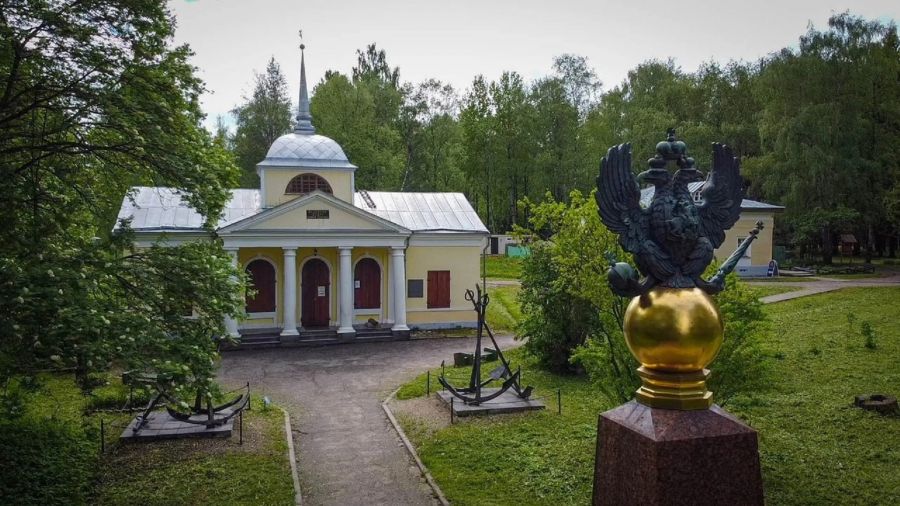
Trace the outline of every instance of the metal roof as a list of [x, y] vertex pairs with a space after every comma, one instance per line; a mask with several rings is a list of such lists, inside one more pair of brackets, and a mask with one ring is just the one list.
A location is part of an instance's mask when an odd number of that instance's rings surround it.
[[[741, 205], [741, 210], [754, 211], [760, 211], [764, 210], [777, 211], [783, 210], [784, 207], [747, 199], [743, 199]], [[655, 188], [651, 186], [641, 190], [641, 195], [640, 202], [642, 206], [647, 207], [652, 199], [655, 192]], [[693, 182], [688, 184], [689, 191], [693, 194], [700, 191], [705, 181]]]
[[[132, 218], [131, 227], [136, 230], [153, 230], [190, 231], [202, 228], [203, 217], [181, 199], [183, 194], [174, 189], [163, 187], [134, 187], [124, 199], [117, 219]], [[251, 189], [232, 189], [232, 197], [226, 205], [217, 226], [222, 227], [253, 215], [261, 211], [259, 190]], [[118, 219], [115, 228], [119, 227]]]
[[[488, 233], [486, 228], [463, 194], [455, 193], [360, 192], [354, 195], [353, 205], [361, 210], [392, 222], [413, 231]], [[171, 188], [159, 187], [135, 187], [124, 199], [118, 215], [119, 219], [132, 217], [132, 229], [147, 231], [196, 231], [202, 227], [203, 217], [182, 200], [180, 192]], [[237, 189], [232, 191], [232, 197], [226, 205], [217, 228], [222, 228], [263, 211], [259, 189]], [[372, 205], [363, 197], [364, 193], [368, 195]]]
[[[413, 231], [436, 231], [489, 233], [475, 211], [462, 193], [385, 192], [361, 191], [355, 194], [354, 199], [355, 206]], [[371, 199], [371, 204], [366, 201], [365, 194]]]

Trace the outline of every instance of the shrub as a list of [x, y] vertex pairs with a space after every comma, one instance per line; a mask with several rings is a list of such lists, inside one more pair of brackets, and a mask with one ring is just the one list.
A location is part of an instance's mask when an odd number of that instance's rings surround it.
[[519, 328], [520, 334], [528, 338], [524, 346], [527, 351], [538, 359], [541, 366], [556, 372], [573, 372], [574, 368], [570, 358], [574, 349], [583, 344], [597, 325], [597, 313], [588, 300], [571, 293], [568, 286], [562, 282], [558, 264], [554, 262], [552, 249], [547, 243], [539, 243], [532, 246], [532, 253], [523, 264], [522, 283], [519, 299], [522, 308], [523, 318]]
[[12, 505], [85, 504], [87, 500], [96, 467], [97, 449], [89, 437], [88, 431], [65, 420], [56, 418], [38, 419], [34, 417], [24, 417], [14, 420], [0, 421], [0, 474], [0, 504]]
[[708, 383], [715, 396], [715, 400], [719, 405], [724, 405], [737, 394], [763, 390], [767, 384], [767, 370], [765, 356], [759, 344], [763, 333], [767, 327], [763, 306], [752, 289], [740, 281], [736, 274], [732, 273], [726, 277], [726, 289], [714, 297], [720, 309], [725, 325], [723, 345], [717, 357], [710, 367], [713, 372]]
[[141, 407], [149, 402], [152, 396], [151, 392], [144, 388], [135, 388], [133, 392], [130, 392], [129, 387], [118, 382], [111, 382], [110, 384], [93, 390], [88, 398], [85, 410], [90, 411], [108, 409], [121, 409], [127, 406], [130, 399], [132, 408]]
[[863, 336], [865, 340], [864, 345], [867, 349], [871, 349], [873, 350], [877, 348], [876, 335], [875, 331], [871, 323], [867, 321], [862, 321], [860, 331]]
[[[574, 351], [592, 337], [609, 341], [620, 341], [621, 327], [622, 301], [613, 295], [606, 286], [605, 274], [609, 264], [602, 254], [617, 249], [616, 237], [601, 224], [593, 199], [574, 190], [570, 195], [570, 204], [557, 202], [548, 194], [545, 201], [536, 205], [528, 203], [531, 229], [522, 234], [546, 238], [532, 242], [532, 254], [524, 259], [522, 267], [522, 285], [519, 296], [523, 317], [519, 333], [527, 337], [526, 350], [536, 357], [541, 365], [555, 372], [574, 372], [582, 365], [571, 360]], [[612, 347], [613, 361], [628, 360], [620, 356], [620, 350]]]

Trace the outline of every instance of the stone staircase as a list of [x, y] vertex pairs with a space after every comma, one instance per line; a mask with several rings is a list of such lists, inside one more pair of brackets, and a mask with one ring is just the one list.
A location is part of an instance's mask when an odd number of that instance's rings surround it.
[[360, 326], [356, 328], [356, 335], [352, 337], [342, 337], [337, 332], [337, 327], [305, 328], [298, 329], [300, 333], [299, 336], [281, 337], [281, 328], [241, 329], [241, 340], [237, 344], [224, 347], [222, 351], [231, 351], [241, 349], [252, 349], [269, 348], [285, 346], [315, 346], [361, 342], [374, 342], [400, 340], [409, 338], [409, 332], [395, 333], [388, 326], [372, 328]]

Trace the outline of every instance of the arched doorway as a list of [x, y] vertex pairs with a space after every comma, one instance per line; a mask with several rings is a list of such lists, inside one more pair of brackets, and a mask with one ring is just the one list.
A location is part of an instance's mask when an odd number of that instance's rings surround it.
[[377, 262], [372, 258], [362, 258], [356, 265], [354, 272], [354, 284], [355, 288], [354, 297], [354, 309], [380, 309], [381, 305], [380, 294], [381, 296], [381, 269]]
[[314, 258], [309, 260], [303, 265], [301, 279], [301, 295], [302, 299], [301, 316], [301, 326], [306, 327], [320, 327], [329, 325], [330, 276], [328, 265], [322, 259]]
[[263, 259], [255, 259], [248, 263], [245, 270], [251, 282], [251, 287], [256, 293], [252, 295], [248, 293], [245, 299], [245, 309], [248, 314], [259, 313], [271, 313], [273, 317], [276, 309], [276, 274], [274, 266], [268, 261]]

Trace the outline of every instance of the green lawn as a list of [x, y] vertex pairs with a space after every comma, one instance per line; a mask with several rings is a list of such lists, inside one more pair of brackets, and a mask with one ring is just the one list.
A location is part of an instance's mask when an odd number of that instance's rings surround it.
[[[772, 331], [764, 343], [771, 369], [770, 389], [751, 396], [736, 397], [726, 408], [758, 430], [767, 504], [900, 504], [900, 480], [896, 471], [900, 457], [900, 420], [862, 411], [851, 406], [855, 394], [877, 392], [896, 394], [900, 379], [900, 321], [896, 317], [896, 305], [900, 298], [900, 288], [849, 289], [765, 306], [772, 321]], [[523, 366], [525, 383], [537, 386], [536, 395], [546, 399], [549, 409], [537, 413], [466, 420], [449, 427], [434, 429], [422, 420], [400, 417], [423, 460], [453, 504], [586, 504], [590, 500], [597, 414], [615, 406], [598, 395], [585, 378], [555, 376], [540, 370], [519, 351], [509, 351], [510, 358]], [[877, 350], [866, 349], [858, 328], [861, 321], [869, 321], [877, 332]], [[424, 374], [400, 389], [399, 399], [424, 395]], [[467, 379], [467, 369], [448, 369], [448, 375], [460, 384]], [[563, 392], [563, 414], [556, 414], [555, 389]], [[856, 327], [849, 329], [847, 313], [855, 314]]]
[[802, 288], [798, 287], [782, 286], [775, 285], [769, 286], [762, 286], [756, 285], [752, 286], [752, 290], [757, 293], [760, 298], [772, 295], [789, 292], [801, 290]]
[[500, 255], [496, 256], [488, 256], [485, 258], [486, 278], [493, 279], [516, 280], [521, 276], [522, 261], [520, 258], [516, 258]]
[[[0, 459], [0, 504], [130, 504], [156, 505], [179, 504], [292, 504], [294, 491], [287, 459], [283, 412], [275, 407], [264, 410], [261, 401], [254, 401], [253, 409], [244, 414], [244, 445], [239, 445], [237, 423], [232, 438], [211, 440], [183, 440], [149, 443], [119, 444], [118, 437], [133, 414], [88, 412], [88, 407], [121, 407], [128, 392], [117, 379], [95, 390], [92, 397], [85, 397], [67, 374], [41, 376], [41, 386], [21, 419], [0, 422], [0, 453], [15, 455], [14, 460]], [[100, 452], [100, 418], [105, 424], [105, 453]]]
[[516, 286], [498, 286], [488, 288], [490, 300], [487, 309], [486, 319], [492, 331], [501, 331], [510, 332], [514, 331], [518, 323], [521, 319], [521, 312], [516, 298], [520, 288]]
[[293, 486], [290, 474], [290, 465], [286, 457], [287, 445], [284, 432], [284, 417], [281, 410], [274, 408], [264, 409], [261, 399], [244, 416], [244, 445], [239, 444], [237, 422], [232, 438], [219, 440], [176, 440], [147, 444], [143, 443], [116, 445], [105, 454], [101, 466], [99, 483], [95, 503], [104, 505], [229, 504], [289, 505], [293, 503]]

